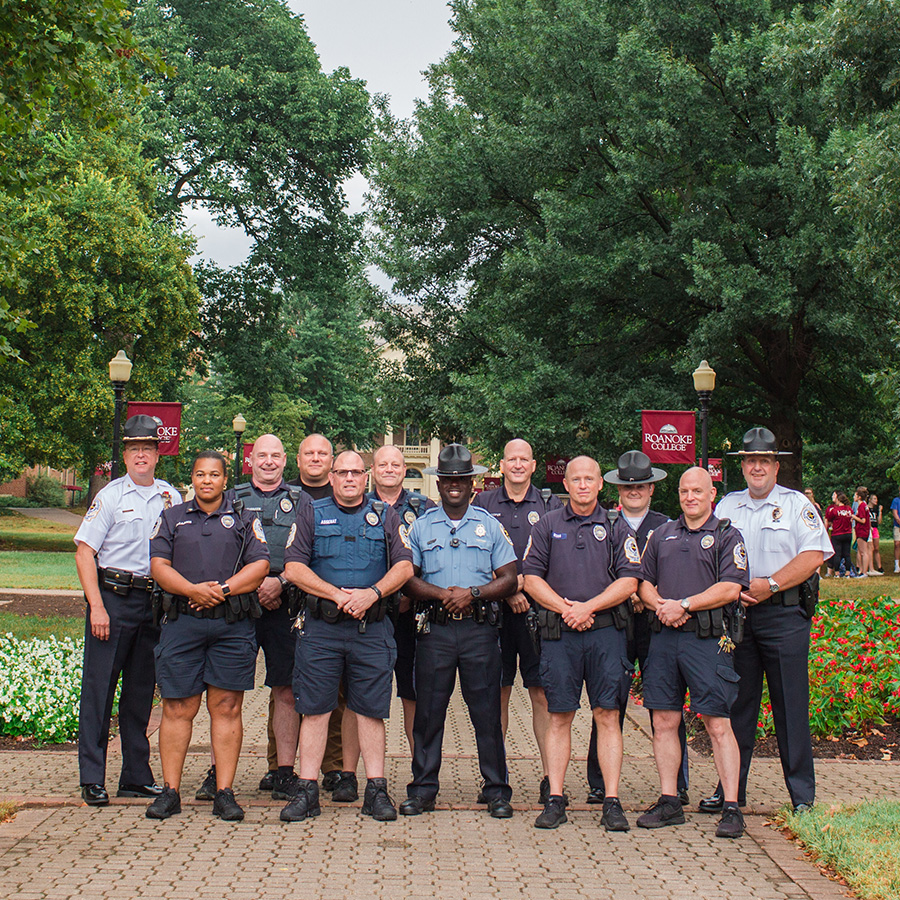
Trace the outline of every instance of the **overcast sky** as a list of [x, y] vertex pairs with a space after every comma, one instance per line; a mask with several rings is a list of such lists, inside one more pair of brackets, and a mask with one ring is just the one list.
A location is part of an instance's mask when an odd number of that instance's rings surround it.
[[[450, 11], [444, 0], [288, 0], [289, 7], [304, 18], [308, 34], [316, 46], [323, 70], [328, 73], [341, 66], [349, 67], [352, 75], [365, 81], [370, 93], [389, 94], [392, 112], [404, 118], [411, 115], [415, 99], [427, 97], [427, 87], [421, 74], [427, 66], [443, 57], [450, 48], [453, 36], [448, 23]], [[198, 254], [226, 266], [240, 262], [246, 254], [249, 242], [242, 231], [219, 229], [203, 210], [189, 213], [188, 220], [198, 238]], [[360, 176], [347, 183], [346, 189], [351, 211], [360, 211], [366, 184]]]

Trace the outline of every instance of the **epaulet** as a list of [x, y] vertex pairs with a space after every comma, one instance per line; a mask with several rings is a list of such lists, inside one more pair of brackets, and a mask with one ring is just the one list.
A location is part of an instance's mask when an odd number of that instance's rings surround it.
[[247, 497], [252, 495], [252, 482], [245, 482], [235, 486], [234, 488], [235, 498]]

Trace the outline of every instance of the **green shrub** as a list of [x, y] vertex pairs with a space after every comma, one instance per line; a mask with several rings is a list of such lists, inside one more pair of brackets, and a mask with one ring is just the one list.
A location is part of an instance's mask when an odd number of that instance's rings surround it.
[[46, 507], [63, 507], [65, 503], [65, 492], [63, 486], [50, 476], [42, 474], [35, 477], [27, 479], [27, 493], [30, 500], [34, 501], [37, 506]]
[[9, 495], [0, 495], [0, 510], [12, 508], [37, 508], [43, 505], [30, 499], [26, 498], [17, 497]]

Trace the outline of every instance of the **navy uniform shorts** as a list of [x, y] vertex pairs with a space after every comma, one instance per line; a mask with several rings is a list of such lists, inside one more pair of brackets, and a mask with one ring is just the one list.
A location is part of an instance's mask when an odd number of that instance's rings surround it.
[[586, 632], [563, 632], [559, 641], [543, 640], [541, 646], [540, 668], [541, 680], [547, 699], [549, 711], [555, 713], [571, 712], [580, 708], [582, 685], [586, 685], [590, 709], [620, 709], [626, 703], [634, 668], [627, 656], [626, 633], [610, 626]]
[[414, 677], [416, 642], [417, 636], [415, 614], [411, 608], [407, 612], [398, 614], [394, 636], [396, 642], [397, 658], [394, 670], [397, 684], [397, 697], [415, 702], [416, 696]]
[[163, 699], [182, 699], [200, 694], [208, 686], [234, 691], [247, 691], [253, 689], [258, 648], [254, 621], [248, 618], [229, 625], [224, 618], [206, 619], [181, 614], [175, 621], [168, 621], [162, 626], [160, 639], [155, 649], [157, 680]]
[[282, 601], [281, 606], [273, 610], [263, 609], [262, 616], [255, 621], [257, 641], [265, 656], [266, 668], [265, 684], [270, 687], [291, 685], [294, 665], [295, 639], [286, 602]]
[[699, 638], [696, 632], [684, 632], [679, 629], [663, 627], [660, 632], [652, 634], [649, 653], [643, 678], [644, 705], [651, 710], [682, 710], [686, 691], [690, 690], [690, 708], [695, 714], [726, 718], [730, 718], [732, 707], [737, 697], [740, 678], [734, 669], [733, 653], [721, 651], [717, 637]]
[[500, 641], [502, 660], [502, 675], [501, 686], [508, 687], [514, 685], [517, 669], [521, 671], [523, 684], [526, 688], [541, 687], [540, 657], [534, 648], [527, 625], [527, 613], [514, 613], [507, 607], [503, 612], [503, 618], [500, 630]]
[[297, 639], [296, 644], [293, 684], [296, 710], [300, 715], [319, 715], [331, 712], [337, 707], [339, 684], [344, 683], [347, 709], [366, 717], [384, 719], [389, 717], [391, 702], [393, 672], [397, 654], [392, 625], [389, 617], [378, 623], [368, 622], [365, 633], [359, 634], [357, 620], [345, 620], [334, 624], [307, 615], [304, 625], [304, 634]]

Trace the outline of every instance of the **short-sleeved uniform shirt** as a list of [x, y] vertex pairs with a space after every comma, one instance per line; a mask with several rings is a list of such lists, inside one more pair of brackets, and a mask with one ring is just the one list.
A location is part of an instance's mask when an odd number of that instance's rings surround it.
[[560, 596], [572, 601], [585, 602], [598, 595], [617, 579], [623, 577], [640, 577], [641, 565], [640, 554], [634, 533], [621, 516], [611, 525], [607, 513], [598, 503], [589, 516], [579, 516], [567, 505], [544, 516], [533, 527], [523, 564], [523, 574], [539, 576]]
[[254, 513], [244, 509], [240, 514], [235, 513], [231, 499], [224, 497], [217, 511], [206, 513], [191, 501], [163, 511], [151, 535], [150, 557], [169, 560], [176, 571], [192, 583], [208, 581], [225, 581], [245, 565], [261, 560], [268, 561], [269, 555], [262, 525]]
[[517, 502], [509, 498], [505, 485], [496, 490], [483, 491], [474, 499], [473, 504], [487, 510], [501, 523], [512, 541], [517, 558], [517, 572], [522, 575], [523, 567], [522, 562], [533, 527], [546, 513], [563, 506], [557, 495], [551, 495], [545, 505], [539, 490], [531, 484], [522, 501]]
[[[403, 489], [395, 503], [391, 504], [391, 508], [400, 516], [400, 527], [402, 536], [408, 539], [409, 532], [417, 518], [429, 509], [435, 508], [437, 504], [429, 498], [416, 491], [411, 491]], [[380, 500], [376, 489], [366, 495], [368, 500]], [[419, 505], [418, 510], [414, 509], [410, 502], [411, 498], [417, 500]]]
[[440, 505], [429, 510], [415, 522], [409, 534], [413, 564], [420, 569], [422, 580], [442, 588], [479, 586], [488, 583], [496, 570], [517, 560], [512, 541], [492, 515], [483, 509], [470, 505], [460, 520], [450, 519]]
[[766, 498], [757, 501], [751, 498], [748, 490], [728, 494], [716, 507], [716, 517], [729, 519], [742, 534], [748, 553], [751, 578], [771, 576], [803, 551], [814, 550], [830, 555], [833, 551], [826, 529], [812, 504], [802, 493], [776, 484]]
[[98, 565], [103, 568], [110, 567], [123, 569], [144, 577], [150, 575], [150, 536], [156, 522], [163, 510], [182, 503], [180, 493], [166, 481], [157, 478], [150, 486], [137, 485], [128, 474], [111, 482], [99, 491], [74, 537], [75, 544], [83, 542], [97, 552]]

